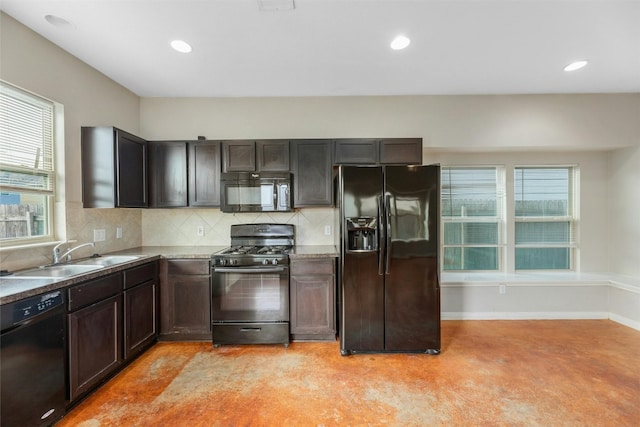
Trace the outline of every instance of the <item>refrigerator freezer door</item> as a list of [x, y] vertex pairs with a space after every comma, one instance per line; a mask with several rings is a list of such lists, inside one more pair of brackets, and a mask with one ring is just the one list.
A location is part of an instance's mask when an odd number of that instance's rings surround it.
[[[340, 170], [341, 213], [343, 225], [342, 248], [342, 267], [340, 321], [340, 337], [342, 354], [361, 351], [380, 352], [384, 350], [384, 276], [379, 273], [380, 251], [360, 252], [349, 250], [349, 238], [347, 231], [349, 221], [357, 221], [357, 218], [378, 218], [383, 185], [382, 167], [363, 167], [343, 166]], [[380, 222], [376, 221], [378, 229], [377, 236], [380, 236]]]
[[402, 166], [388, 166], [385, 170], [385, 194], [387, 214], [390, 227], [388, 238], [387, 259], [388, 269], [385, 278], [385, 351], [397, 351], [438, 353], [440, 349], [440, 293], [438, 277], [438, 229], [439, 207], [439, 166], [406, 167]]

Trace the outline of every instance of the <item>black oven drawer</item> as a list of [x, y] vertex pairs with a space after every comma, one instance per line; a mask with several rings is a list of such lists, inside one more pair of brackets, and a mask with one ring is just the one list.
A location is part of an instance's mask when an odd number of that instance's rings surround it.
[[227, 344], [277, 344], [281, 343], [286, 345], [290, 342], [289, 333], [289, 322], [283, 322], [281, 323], [213, 323], [213, 343], [215, 346]]

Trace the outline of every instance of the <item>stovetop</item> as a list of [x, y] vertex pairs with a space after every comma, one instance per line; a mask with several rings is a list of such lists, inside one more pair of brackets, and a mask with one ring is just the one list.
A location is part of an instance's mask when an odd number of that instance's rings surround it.
[[290, 252], [291, 248], [290, 246], [245, 246], [240, 245], [236, 246], [232, 246], [223, 251], [216, 254], [217, 255], [286, 255]]
[[231, 247], [212, 255], [213, 266], [234, 266], [279, 265], [288, 264], [288, 255], [294, 243], [294, 232], [293, 225], [287, 224], [244, 224], [231, 226]]

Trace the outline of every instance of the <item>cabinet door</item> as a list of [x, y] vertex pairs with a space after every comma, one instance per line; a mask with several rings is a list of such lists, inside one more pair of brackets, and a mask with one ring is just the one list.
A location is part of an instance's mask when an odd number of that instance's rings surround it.
[[216, 207], [220, 205], [220, 172], [221, 162], [219, 141], [199, 141], [189, 143], [189, 189], [188, 194], [189, 202], [189, 206], [202, 207]]
[[291, 265], [290, 296], [290, 323], [292, 339], [297, 340], [335, 340], [336, 333], [335, 287], [334, 259], [324, 259], [293, 261]]
[[233, 172], [240, 171], [252, 172], [256, 170], [255, 151], [255, 141], [225, 141], [222, 146], [223, 148], [223, 172]]
[[124, 296], [125, 319], [124, 352], [124, 356], [125, 360], [129, 359], [139, 353], [157, 338], [157, 284], [156, 280], [152, 280], [125, 291]]
[[201, 260], [167, 260], [166, 281], [163, 285], [162, 300], [162, 318], [161, 331], [163, 339], [181, 340], [186, 339], [211, 340], [211, 300], [209, 266], [209, 262]]
[[69, 375], [70, 397], [72, 401], [94, 388], [97, 384], [116, 370], [122, 363], [122, 295], [117, 295], [101, 302], [69, 314], [68, 319], [69, 349]]
[[116, 129], [116, 139], [117, 143], [116, 147], [117, 189], [117, 207], [148, 207], [147, 164], [147, 142], [135, 136]]
[[398, 138], [396, 139], [383, 139], [380, 143], [380, 164], [411, 164], [422, 165], [422, 138]]
[[335, 141], [335, 164], [377, 164], [379, 161], [379, 141], [375, 140], [361, 139], [342, 139]]
[[186, 207], [188, 202], [187, 197], [187, 142], [151, 142], [149, 146], [149, 195], [151, 207]]
[[290, 165], [289, 140], [258, 140], [256, 143], [256, 152], [257, 170], [260, 171], [286, 172], [290, 172]]
[[294, 202], [294, 207], [317, 206], [333, 206], [332, 152], [330, 140], [298, 140], [291, 143], [291, 162], [293, 174]]

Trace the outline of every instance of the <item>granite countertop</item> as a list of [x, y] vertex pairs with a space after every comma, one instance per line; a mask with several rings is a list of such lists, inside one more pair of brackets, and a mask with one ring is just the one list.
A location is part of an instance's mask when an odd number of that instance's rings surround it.
[[[47, 277], [27, 277], [17, 278], [10, 276], [0, 277], [0, 305], [16, 301], [20, 299], [29, 297], [61, 289], [90, 280], [153, 261], [161, 258], [158, 253], [150, 254], [144, 254], [140, 252], [134, 252], [129, 255], [138, 255], [139, 257], [134, 260], [100, 268], [89, 272], [63, 278]], [[104, 255], [113, 255], [113, 253], [109, 253]]]
[[290, 259], [303, 258], [326, 257], [338, 257], [339, 253], [337, 249], [334, 245], [302, 245], [300, 246], [294, 246], [289, 255]]
[[[25, 278], [15, 279], [10, 276], [0, 277], [0, 305], [12, 302], [24, 298], [68, 287], [85, 281], [90, 280], [162, 258], [171, 259], [181, 258], [202, 259], [209, 259], [212, 254], [225, 250], [228, 246], [144, 246], [103, 254], [104, 255], [134, 255], [139, 257], [138, 259], [103, 268], [82, 274], [65, 278]], [[304, 245], [293, 247], [289, 258], [337, 257], [339, 253], [334, 245]]]

